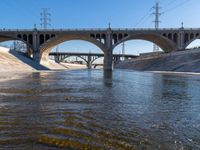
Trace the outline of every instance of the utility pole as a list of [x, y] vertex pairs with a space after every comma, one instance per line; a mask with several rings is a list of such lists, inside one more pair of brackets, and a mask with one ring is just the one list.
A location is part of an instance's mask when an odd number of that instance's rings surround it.
[[108, 26], [109, 30], [111, 27], [111, 23], [109, 21]]
[[[155, 15], [155, 20], [153, 21], [155, 25], [155, 29], [158, 30], [159, 29], [160, 19], [159, 20], [161, 13], [160, 12], [161, 6], [160, 8], [159, 2], [160, 1], [156, 0], [155, 6], [153, 7], [153, 11], [154, 10], [152, 14]], [[159, 47], [155, 44], [153, 46], [153, 52], [155, 52], [159, 51]]]
[[[42, 28], [46, 30], [47, 28], [51, 26], [51, 13], [48, 11], [51, 9], [47, 8], [42, 8], [42, 10], [40, 14], [41, 18], [40, 19], [41, 23], [40, 24]], [[58, 62], [59, 45], [57, 45], [56, 49], [57, 57], [56, 55], [56, 60], [54, 60]], [[36, 25], [34, 27], [36, 30]]]
[[40, 14], [41, 18], [40, 19], [41, 23], [40, 24], [43, 29], [47, 29], [49, 27], [47, 26], [51, 26], [51, 17], [50, 19], [51, 15], [49, 11], [49, 8], [42, 8], [42, 12]]
[[125, 60], [125, 42], [123, 42], [122, 45], [122, 56], [123, 54], [122, 60]]

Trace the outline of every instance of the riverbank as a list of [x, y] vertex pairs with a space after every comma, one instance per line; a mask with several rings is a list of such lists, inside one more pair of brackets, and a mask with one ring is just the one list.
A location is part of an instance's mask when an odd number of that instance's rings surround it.
[[12, 51], [10, 52], [8, 48], [2, 47], [0, 47], [0, 72], [3, 73], [24, 73], [29, 72], [48, 71], [54, 71], [65, 70], [80, 69], [84, 69], [87, 67], [84, 65], [79, 64], [61, 63], [56, 63], [55, 61], [51, 60], [50, 60], [47, 62], [39, 64], [35, 62], [29, 58], [14, 51]]
[[1, 73], [6, 72], [28, 72], [37, 71], [34, 68], [23, 62], [21, 61], [23, 60], [18, 59], [13, 55], [10, 53], [9, 54], [9, 50], [8, 48], [0, 47], [0, 71]]
[[54, 62], [56, 61], [50, 60], [47, 62], [40, 64], [37, 63], [30, 59], [25, 56], [24, 55], [14, 51], [10, 51], [9, 48], [4, 47], [0, 47], [0, 83], [5, 82], [13, 80], [17, 80], [25, 77], [32, 76], [33, 73], [42, 72], [52, 72], [72, 70], [79, 69], [86, 69], [86, 65], [77, 64], [65, 63], [58, 63]]
[[141, 57], [131, 60], [127, 60], [116, 65], [116, 68], [123, 69], [129, 69], [141, 71], [162, 71], [167, 72], [165, 71], [174, 72], [185, 72], [183, 73], [190, 72], [195, 72], [200, 73], [200, 49], [194, 49], [192, 50], [191, 50], [175, 52], [167, 54], [160, 54], [159, 56], [151, 57]]

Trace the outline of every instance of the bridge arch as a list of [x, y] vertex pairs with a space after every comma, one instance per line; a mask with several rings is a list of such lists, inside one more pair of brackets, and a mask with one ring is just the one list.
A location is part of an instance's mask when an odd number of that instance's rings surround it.
[[[77, 34], [69, 34], [65, 35], [60, 35], [54, 36], [56, 35], [51, 35], [52, 38], [52, 36], [54, 37], [45, 42], [40, 46], [40, 52], [41, 60], [45, 62], [46, 60], [47, 62], [49, 58], [48, 58], [50, 51], [51, 53], [52, 48], [56, 47], [55, 46], [68, 41], [78, 40], [87, 42], [92, 44], [96, 46], [102, 51], [104, 51], [106, 49], [104, 44], [101, 41], [91, 37], [89, 34], [89, 36]], [[104, 37], [106, 35], [103, 35], [98, 34], [95, 36], [98, 36], [100, 40], [102, 35]]]
[[[71, 35], [67, 34], [69, 35], [63, 35], [59, 36], [59, 34], [56, 38], [56, 36], [51, 39], [50, 39], [40, 46], [40, 50], [41, 52], [45, 52], [45, 51], [54, 47], [55, 47], [55, 46], [67, 41], [76, 40], [86, 41], [95, 45], [103, 51], [104, 51], [106, 47], [105, 46], [104, 44], [103, 44], [99, 41], [95, 39], [90, 37], [90, 36], [81, 35], [77, 35], [73, 34]], [[99, 34], [98, 36], [100, 36]]]
[[25, 44], [26, 44], [27, 48], [27, 52], [28, 52], [30, 56], [33, 51], [33, 49], [32, 42], [33, 44], [32, 38], [32, 34], [18, 34], [14, 36], [13, 35], [9, 36], [8, 35], [0, 34], [0, 43], [4, 42], [15, 41], [19, 41]]
[[34, 35], [30, 34], [28, 36], [28, 43], [32, 45], [33, 43], [33, 36]]
[[60, 61], [62, 61], [70, 57], [77, 57], [81, 59], [86, 63], [88, 63], [88, 62], [84, 57], [80, 56], [77, 56], [69, 55], [65, 57]]
[[173, 39], [176, 44], [178, 43], [178, 34], [176, 33], [173, 34]]
[[94, 62], [99, 59], [103, 58], [103, 56], [99, 56], [95, 57], [93, 56], [91, 60], [90, 61], [90, 62], [87, 60], [87, 57], [89, 56], [83, 57], [85, 56], [73, 55], [68, 55], [64, 57], [61, 59], [61, 62], [66, 59], [72, 57], [77, 57], [84, 61], [86, 64], [87, 66], [88, 63], [91, 63], [91, 65], [94, 65]]
[[[160, 47], [164, 52], [168, 52], [167, 53], [178, 49], [176, 44], [171, 40], [170, 41], [167, 37], [159, 35], [160, 34], [135, 34], [133, 35], [129, 35], [113, 45], [113, 49], [120, 44], [127, 41], [132, 40], [143, 40], [148, 41], [154, 43]], [[172, 35], [173, 34], [169, 35], [172, 36]]]
[[41, 46], [45, 41], [45, 37], [44, 34], [40, 34], [39, 37], [39, 42]]
[[[200, 34], [199, 33], [195, 33], [197, 34], [193, 36], [195, 37], [188, 39], [188, 40], [185, 44], [185, 48], [186, 48], [192, 43], [195, 41], [200, 39]], [[190, 34], [190, 36], [191, 36], [191, 35]]]
[[172, 33], [169, 33], [168, 35], [168, 39], [172, 40]]
[[[138, 56], [143, 53], [149, 53], [153, 52], [153, 43], [149, 41], [145, 40], [135, 39], [131, 40], [129, 40], [124, 42], [125, 54], [126, 55], [133, 55]], [[123, 43], [122, 43], [118, 45], [113, 49], [113, 55], [118, 55], [124, 53], [122, 52], [123, 48]], [[122, 56], [121, 58], [120, 56], [120, 60], [122, 61], [126, 59]], [[163, 51], [159, 46], [159, 52], [162, 52]], [[125, 58], [128, 59], [128, 57]]]
[[50, 34], [46, 34], [45, 37], [45, 41], [48, 41], [50, 38]]
[[190, 35], [190, 39], [193, 39], [194, 38], [194, 34], [192, 32]]
[[103, 56], [98, 57], [94, 58], [91, 62], [91, 64], [94, 64], [95, 61], [99, 59], [103, 58]]

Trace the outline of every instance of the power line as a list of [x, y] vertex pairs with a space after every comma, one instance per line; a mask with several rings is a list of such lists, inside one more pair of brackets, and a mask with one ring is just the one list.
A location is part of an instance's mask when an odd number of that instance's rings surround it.
[[182, 6], [192, 0], [184, 0], [184, 1], [176, 5], [175, 6], [165, 10], [163, 13], [165, 13], [171, 11], [172, 11], [177, 8]]
[[[171, 0], [167, 2], [168, 1], [164, 1], [168, 3], [163, 3], [165, 4], [164, 7], [164, 8], [169, 8], [164, 10], [161, 14], [160, 12], [160, 15], [172, 10], [173, 10], [181, 6], [190, 1], [192, 0], [184, 0], [186, 1], [179, 3], [180, 4], [176, 5], [173, 7], [171, 7], [170, 9], [169, 7], [176, 3], [177, 2], [179, 1], [177, 0]], [[149, 16], [149, 12], [148, 10], [148, 14], [147, 14], [146, 14], [142, 17], [135, 23], [135, 27], [136, 27], [142, 24], [146, 21], [147, 21], [148, 17], [152, 16], [150, 14]], [[154, 7], [150, 9], [150, 10], [154, 9], [155, 10], [154, 8], [155, 6]], [[158, 0], [157, 1], [159, 4]], [[161, 10], [161, 7], [160, 8]]]
[[148, 14], [147, 14], [140, 18], [140, 19], [136, 24], [135, 22], [135, 27], [139, 26], [140, 25], [146, 21], [148, 17], [149, 18], [151, 15], [150, 16], [148, 11]]
[[172, 0], [170, 1], [164, 5], [163, 4], [163, 8], [167, 8], [176, 2], [178, 1], [176, 0]]
[[39, 24], [43, 27], [41, 28], [47, 29], [49, 25], [50, 27], [51, 25], [51, 20], [50, 16], [51, 18], [51, 13], [49, 12], [49, 8], [42, 8], [42, 12], [40, 14], [41, 18], [40, 19], [41, 23]]
[[134, 26], [136, 27], [142, 24], [149, 18], [150, 18], [151, 15], [148, 13], [152, 10], [151, 9], [146, 13], [144, 13], [146, 14], [139, 19], [138, 20], [135, 24]]

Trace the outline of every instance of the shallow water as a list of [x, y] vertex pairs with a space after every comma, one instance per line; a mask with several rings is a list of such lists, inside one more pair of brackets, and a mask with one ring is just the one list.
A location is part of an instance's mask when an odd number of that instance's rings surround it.
[[[126, 70], [115, 70], [112, 74], [103, 72], [102, 70], [77, 70], [79, 71], [56, 72], [46, 72], [27, 74], [21, 75], [21, 79], [16, 79], [4, 82], [0, 82], [0, 149], [29, 149], [45, 150], [68, 149], [113, 149], [158, 150], [188, 150], [196, 150], [200, 149], [200, 76], [175, 74], [177, 75], [165, 74], [160, 74], [141, 72], [137, 72]], [[7, 78], [13, 77], [13, 74], [8, 74]], [[0, 76], [1, 77], [5, 78], [5, 74]]]

